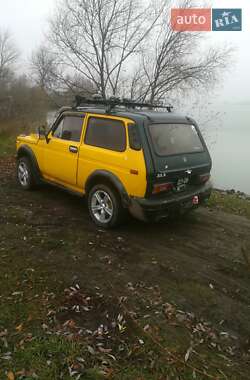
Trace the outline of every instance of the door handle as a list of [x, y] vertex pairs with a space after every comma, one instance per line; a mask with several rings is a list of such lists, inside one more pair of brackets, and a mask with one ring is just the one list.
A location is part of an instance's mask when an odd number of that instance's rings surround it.
[[77, 153], [78, 152], [78, 148], [75, 146], [71, 146], [73, 145], [69, 146], [69, 151], [72, 153]]

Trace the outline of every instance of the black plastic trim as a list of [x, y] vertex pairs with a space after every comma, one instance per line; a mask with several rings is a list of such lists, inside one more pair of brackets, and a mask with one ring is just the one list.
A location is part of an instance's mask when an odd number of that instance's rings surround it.
[[125, 188], [117, 176], [110, 172], [105, 170], [95, 170], [89, 177], [86, 182], [85, 187], [85, 192], [87, 193], [90, 191], [92, 183], [94, 184], [96, 179], [98, 178], [103, 179], [105, 179], [111, 182], [113, 186], [117, 189], [121, 197], [122, 202], [123, 206], [127, 208], [129, 206], [130, 202], [130, 198]]
[[[210, 197], [212, 190], [212, 186], [210, 182], [205, 185], [201, 186], [200, 188], [186, 194], [180, 194], [173, 197], [159, 199], [133, 198], [131, 200], [131, 204], [129, 208], [130, 213], [135, 217], [141, 220], [146, 221], [157, 221], [164, 218], [168, 216], [171, 211], [184, 209], [186, 202], [192, 202], [192, 198], [197, 195], [199, 196], [201, 204]], [[193, 209], [200, 205], [196, 206], [192, 206]]]
[[34, 178], [35, 176], [35, 180], [38, 184], [41, 180], [41, 175], [38, 163], [36, 157], [34, 153], [30, 147], [26, 145], [23, 145], [18, 149], [17, 154], [17, 159], [18, 159], [23, 156], [27, 157], [30, 159], [32, 167]]
[[170, 196], [168, 195], [164, 197], [156, 198], [134, 198], [134, 200], [143, 208], [154, 209], [161, 208], [173, 204], [177, 204], [182, 202], [191, 197], [212, 191], [212, 185], [210, 181], [205, 184], [200, 186], [197, 188], [185, 193], [175, 193]]

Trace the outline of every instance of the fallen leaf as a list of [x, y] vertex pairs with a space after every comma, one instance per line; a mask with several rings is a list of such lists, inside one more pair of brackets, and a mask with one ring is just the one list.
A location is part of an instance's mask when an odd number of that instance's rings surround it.
[[192, 351], [192, 347], [189, 347], [189, 348], [186, 353], [185, 356], [185, 362], [187, 362], [189, 358]]
[[71, 319], [72, 320], [67, 320], [64, 324], [63, 326], [66, 327], [72, 328], [72, 329], [76, 327], [76, 325], [75, 321]]
[[21, 332], [23, 328], [23, 323], [19, 324], [21, 325], [16, 326], [16, 330], [17, 332]]
[[10, 370], [7, 374], [7, 376], [8, 380], [15, 380], [15, 376], [13, 372], [11, 371]]
[[0, 337], [4, 337], [7, 336], [8, 332], [6, 329], [4, 331], [0, 332]]
[[105, 353], [111, 353], [112, 351], [112, 349], [106, 349], [100, 346], [99, 345], [98, 349], [100, 352]]
[[95, 349], [94, 351], [93, 347], [89, 346], [87, 348], [89, 353], [92, 355], [95, 355]]
[[25, 370], [21, 370], [21, 371], [16, 372], [16, 376], [19, 377], [20, 376], [24, 376], [22, 377], [26, 376], [26, 371]]

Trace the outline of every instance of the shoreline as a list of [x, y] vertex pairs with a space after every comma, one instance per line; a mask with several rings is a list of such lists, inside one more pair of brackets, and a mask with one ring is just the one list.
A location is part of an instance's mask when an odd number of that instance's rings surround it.
[[238, 190], [232, 189], [226, 189], [228, 190], [220, 189], [215, 187], [214, 186], [213, 191], [220, 193], [222, 195], [233, 195], [240, 199], [250, 201], [250, 194], [245, 194], [247, 193]]

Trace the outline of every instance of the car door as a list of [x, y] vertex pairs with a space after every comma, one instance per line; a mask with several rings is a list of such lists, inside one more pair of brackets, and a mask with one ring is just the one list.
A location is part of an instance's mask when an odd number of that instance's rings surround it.
[[125, 121], [123, 119], [113, 116], [113, 117], [102, 115], [88, 114], [86, 124], [83, 141], [79, 153], [78, 180], [78, 186], [84, 187], [87, 180], [90, 174], [97, 170], [105, 170], [110, 172], [117, 176], [125, 185], [129, 176], [129, 166], [127, 146], [127, 137]]
[[44, 177], [53, 181], [63, 184], [74, 186], [76, 185], [77, 171], [78, 159], [78, 155], [82, 132], [83, 122], [84, 115], [64, 115], [53, 129], [49, 136], [49, 142], [45, 148], [44, 163]]

